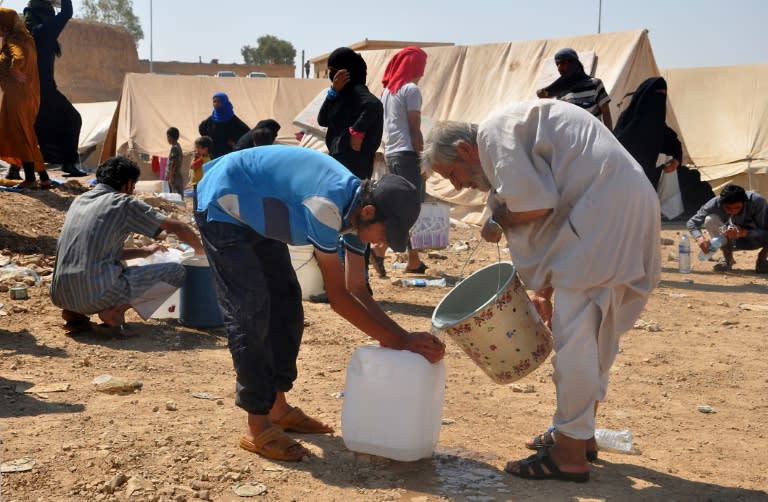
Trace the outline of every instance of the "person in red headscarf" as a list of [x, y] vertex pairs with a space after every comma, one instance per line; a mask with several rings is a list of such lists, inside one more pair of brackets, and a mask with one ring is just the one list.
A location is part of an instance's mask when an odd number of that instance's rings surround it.
[[[422, 96], [417, 83], [424, 74], [427, 60], [427, 53], [417, 46], [408, 46], [397, 52], [388, 63], [382, 81], [384, 88], [381, 98], [384, 109], [385, 160], [389, 171], [405, 178], [416, 186], [424, 199], [424, 182], [420, 168], [419, 155], [423, 147], [423, 138], [421, 130], [421, 118]], [[417, 251], [409, 247], [406, 272], [422, 274], [426, 271], [427, 267], [421, 260]], [[374, 267], [380, 276], [386, 275], [383, 263], [383, 256], [377, 256], [374, 251]]]

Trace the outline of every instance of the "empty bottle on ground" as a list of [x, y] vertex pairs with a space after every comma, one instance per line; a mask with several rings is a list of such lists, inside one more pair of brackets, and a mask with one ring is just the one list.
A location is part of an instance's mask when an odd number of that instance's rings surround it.
[[599, 450], [609, 450], [624, 453], [629, 453], [632, 451], [633, 439], [632, 433], [627, 429], [620, 430], [600, 429], [595, 429], [595, 437]]
[[690, 241], [688, 237], [687, 233], [683, 233], [680, 238], [679, 245], [679, 253], [678, 258], [679, 272], [687, 274], [691, 272], [691, 252]]

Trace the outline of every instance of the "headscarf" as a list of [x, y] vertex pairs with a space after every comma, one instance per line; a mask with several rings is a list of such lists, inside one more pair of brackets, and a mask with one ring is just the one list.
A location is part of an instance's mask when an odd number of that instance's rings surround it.
[[9, 33], [5, 38], [19, 37], [32, 39], [31, 35], [24, 25], [23, 21], [16, 11], [12, 9], [4, 8], [0, 7], [0, 30]]
[[390, 91], [391, 94], [395, 95], [402, 86], [424, 75], [425, 68], [427, 60], [427, 53], [420, 48], [415, 46], [408, 46], [397, 52], [390, 60], [386, 67], [382, 81], [383, 86]]
[[[47, 0], [29, 0], [27, 7], [24, 8], [23, 13], [25, 27], [35, 36], [35, 30], [39, 28], [45, 20], [56, 15], [53, 5]], [[57, 57], [61, 57], [61, 48], [58, 40], [54, 40], [54, 53]]]
[[562, 61], [570, 61], [571, 63], [566, 73], [562, 75], [554, 82], [544, 89], [550, 96], [559, 96], [560, 94], [569, 90], [576, 84], [590, 78], [585, 72], [582, 64], [578, 58], [576, 51], [570, 48], [565, 48], [558, 51], [555, 55], [554, 59], [556, 64]]
[[220, 102], [219, 108], [214, 107], [211, 116], [214, 123], [222, 123], [231, 120], [234, 116], [233, 106], [226, 93], [218, 92], [213, 95], [214, 98], [219, 98]]
[[[651, 77], [642, 82], [633, 94], [631, 102], [624, 112], [620, 115], [614, 129], [615, 136], [645, 170], [654, 185], [658, 178], [655, 172], [657, 158], [664, 145], [667, 127], [665, 121], [666, 117], [667, 87], [666, 81], [661, 77]], [[674, 158], [681, 156], [681, 152], [675, 152]]]
[[[327, 62], [328, 66], [339, 70], [344, 69], [348, 71], [350, 76], [350, 80], [343, 90], [359, 84], [365, 85], [367, 78], [367, 66], [361, 55], [346, 47], [341, 47], [333, 51], [330, 55]], [[333, 71], [328, 74], [332, 82], [336, 72]]]

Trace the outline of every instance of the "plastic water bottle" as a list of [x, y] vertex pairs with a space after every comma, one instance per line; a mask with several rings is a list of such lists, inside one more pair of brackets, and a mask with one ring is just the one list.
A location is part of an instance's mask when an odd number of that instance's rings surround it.
[[627, 453], [632, 452], [633, 440], [632, 433], [627, 429], [619, 430], [619, 431], [608, 429], [596, 429], [595, 436], [599, 449], [604, 450], [611, 450], [616, 452]]
[[407, 278], [401, 280], [401, 285], [408, 287], [446, 287], [446, 282], [445, 278], [435, 279], [408, 278]]
[[701, 261], [708, 261], [726, 242], [726, 238], [718, 236], [710, 239], [709, 252], [705, 254], [702, 250], [699, 254], [697, 258]]
[[691, 252], [690, 241], [688, 237], [687, 233], [683, 233], [680, 238], [679, 245], [679, 255], [678, 257], [679, 273], [683, 273], [686, 274], [691, 272]]

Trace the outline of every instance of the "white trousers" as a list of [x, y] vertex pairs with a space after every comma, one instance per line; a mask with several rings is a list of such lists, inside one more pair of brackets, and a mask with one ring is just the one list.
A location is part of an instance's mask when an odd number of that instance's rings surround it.
[[618, 351], [621, 332], [617, 331], [610, 319], [603, 319], [603, 309], [584, 292], [557, 288], [552, 321], [552, 331], [555, 343], [555, 354], [552, 359], [554, 370], [553, 379], [556, 387], [557, 407], [552, 423], [558, 431], [571, 438], [585, 440], [593, 437], [595, 428], [594, 409], [595, 402], [603, 400], [606, 396], [610, 369]]

